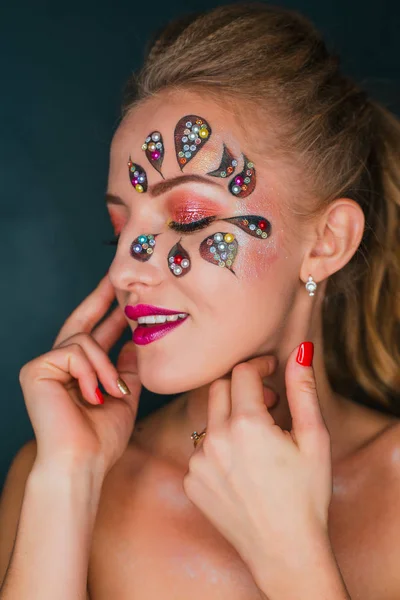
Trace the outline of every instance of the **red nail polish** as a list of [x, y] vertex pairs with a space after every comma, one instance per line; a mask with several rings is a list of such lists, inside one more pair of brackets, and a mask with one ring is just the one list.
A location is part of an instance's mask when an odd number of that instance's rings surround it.
[[303, 342], [299, 347], [298, 353], [296, 358], [297, 362], [303, 366], [311, 366], [313, 358], [314, 348], [314, 344], [311, 342]]
[[95, 391], [95, 394], [100, 404], [104, 404], [104, 398], [102, 393], [99, 388], [98, 386]]

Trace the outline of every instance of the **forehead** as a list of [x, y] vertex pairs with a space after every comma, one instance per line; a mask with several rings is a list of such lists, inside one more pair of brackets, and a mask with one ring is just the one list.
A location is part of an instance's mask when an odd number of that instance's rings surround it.
[[226, 101], [224, 106], [205, 91], [201, 93], [185, 91], [162, 91], [155, 96], [144, 101], [132, 109], [123, 119], [112, 140], [111, 151], [116, 150], [118, 146], [129, 146], [133, 144], [140, 144], [139, 148], [150, 132], [156, 130], [162, 133], [166, 146], [173, 133], [177, 123], [184, 115], [195, 114], [205, 119], [212, 129], [212, 135], [206, 146], [224, 141], [233, 151], [240, 152], [242, 147], [246, 145], [246, 133], [239, 123], [233, 105]]

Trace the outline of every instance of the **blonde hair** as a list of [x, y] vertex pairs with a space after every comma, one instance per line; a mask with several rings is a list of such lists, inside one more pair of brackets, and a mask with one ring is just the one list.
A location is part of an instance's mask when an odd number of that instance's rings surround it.
[[339, 70], [339, 57], [329, 53], [321, 36], [306, 18], [294, 11], [259, 3], [223, 5], [208, 12], [186, 16], [171, 23], [159, 32], [149, 49], [142, 69], [128, 80], [123, 105], [123, 115], [138, 103], [165, 89], [209, 88], [219, 95], [251, 103], [258, 108], [278, 110], [283, 129], [281, 144], [301, 164], [309, 191], [319, 201], [316, 209], [310, 212], [301, 207], [295, 213], [307, 219], [336, 198], [349, 197], [359, 203], [365, 215], [366, 225], [362, 241], [356, 253], [346, 266], [329, 278], [323, 306], [323, 327], [326, 367], [331, 384], [336, 391], [345, 395], [361, 393], [361, 401], [397, 413], [400, 376], [400, 122], [385, 108], [369, 98], [365, 92]]

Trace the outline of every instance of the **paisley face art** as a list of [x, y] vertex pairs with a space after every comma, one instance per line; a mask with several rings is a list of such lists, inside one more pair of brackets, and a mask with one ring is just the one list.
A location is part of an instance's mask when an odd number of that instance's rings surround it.
[[157, 131], [154, 131], [148, 136], [142, 146], [142, 150], [144, 150], [147, 158], [152, 166], [156, 169], [159, 174], [164, 178], [161, 171], [162, 164], [164, 157], [164, 145], [161, 133]]
[[178, 243], [173, 246], [168, 255], [168, 264], [171, 271], [176, 277], [185, 275], [189, 272], [191, 268], [191, 264], [189, 255], [187, 251], [183, 248], [179, 241]]
[[230, 181], [229, 186], [229, 191], [234, 195], [240, 198], [244, 198], [253, 192], [255, 187], [256, 181], [256, 174], [254, 164], [243, 154], [244, 162], [244, 169], [236, 176]]
[[226, 146], [223, 143], [223, 153], [219, 167], [215, 170], [207, 173], [207, 175], [224, 178], [229, 177], [233, 174], [236, 168], [238, 163]]
[[154, 248], [156, 243], [155, 236], [151, 234], [137, 236], [132, 243], [130, 249], [131, 256], [136, 259], [142, 262], [145, 262], [149, 260], [154, 251]]
[[141, 166], [136, 163], [133, 163], [131, 157], [129, 157], [128, 165], [129, 169], [129, 177], [132, 185], [137, 192], [142, 193], [147, 191], [148, 184], [147, 180], [147, 176], [145, 170]]
[[224, 218], [223, 220], [231, 223], [237, 226], [250, 235], [254, 237], [265, 239], [270, 235], [271, 229], [271, 223], [266, 219], [260, 216], [252, 215], [245, 215], [229, 218]]
[[218, 232], [211, 235], [202, 241], [199, 251], [202, 258], [213, 264], [222, 268], [226, 268], [235, 274], [232, 267], [238, 252], [238, 243], [233, 234], [228, 232]]
[[203, 118], [193, 115], [187, 115], [179, 120], [175, 128], [174, 135], [176, 156], [181, 170], [195, 157], [210, 137], [212, 132], [210, 126]]

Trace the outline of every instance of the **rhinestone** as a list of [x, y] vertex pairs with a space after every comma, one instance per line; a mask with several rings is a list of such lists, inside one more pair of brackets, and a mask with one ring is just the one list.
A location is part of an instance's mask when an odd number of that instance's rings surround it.
[[235, 250], [235, 245], [231, 244], [228, 246], [228, 249], [232, 251]]
[[170, 257], [168, 258], [170, 259], [168, 259], [170, 263], [174, 263], [174, 257], [172, 256]]
[[235, 185], [233, 186], [232, 187], [232, 192], [235, 194], [239, 194], [241, 190], [241, 188], [239, 186]]
[[224, 261], [220, 261], [218, 264], [219, 267], [225, 267], [225, 263]]
[[188, 151], [189, 149], [189, 145], [187, 144], [186, 143], [183, 147], [184, 152], [185, 151]]
[[149, 240], [154, 239], [154, 235], [150, 234], [148, 234], [147, 237]]
[[268, 235], [267, 232], [266, 233], [265, 231], [261, 233], [261, 237], [263, 238], [267, 238]]
[[146, 242], [147, 242], [147, 237], [145, 236], [139, 236], [138, 238], [138, 242], [140, 242], [142, 244]]
[[246, 170], [246, 174], [247, 176], [251, 176], [252, 175], [252, 171], [250, 170]]
[[196, 145], [192, 144], [189, 149], [193, 152], [197, 150]]
[[161, 137], [159, 132], [154, 132], [151, 136], [152, 140], [156, 142], [158, 142], [160, 140], [160, 136]]
[[142, 150], [146, 150], [147, 149], [147, 145], [145, 142], [142, 146]]
[[162, 147], [162, 143], [161, 142], [157, 142], [156, 144], [156, 148], [159, 149], [163, 148]]
[[248, 184], [249, 182], [250, 184], [251, 179], [248, 177], [247, 176], [244, 180], [244, 183]]
[[218, 250], [221, 251], [225, 251], [227, 248], [226, 244], [223, 242], [222, 242], [218, 244]]
[[214, 259], [217, 261], [221, 260], [220, 259], [220, 255], [216, 253], [214, 256]]
[[200, 138], [201, 138], [205, 139], [208, 138], [209, 134], [208, 130], [204, 128], [205, 129], [200, 129], [199, 134]]
[[233, 253], [231, 252], [229, 252], [228, 255], [228, 259], [233, 259], [234, 257]]
[[188, 268], [190, 263], [188, 259], [183, 259], [181, 263], [181, 267], [184, 268]]
[[147, 248], [147, 254], [149, 254], [149, 255], [153, 253], [153, 249], [151, 248]]
[[180, 275], [182, 273], [182, 269], [181, 266], [177, 265], [175, 265], [173, 270], [175, 275]]
[[207, 245], [212, 245], [213, 242], [212, 239], [208, 238], [210, 239], [207, 239]]
[[148, 145], [148, 150], [152, 152], [156, 150], [156, 144], [154, 142], [150, 142]]
[[195, 141], [195, 143], [196, 145], [201, 144], [201, 139], [197, 138]]
[[196, 139], [197, 135], [194, 133], [190, 133], [188, 136], [189, 140], [194, 141]]
[[221, 177], [225, 178], [227, 174], [225, 171], [222, 171], [220, 174]]
[[182, 142], [186, 143], [188, 140], [187, 136], [183, 136], [182, 138]]
[[250, 224], [249, 227], [249, 229], [253, 231], [256, 230], [256, 225], [254, 224]]
[[178, 154], [179, 157], [183, 157], [184, 156], [184, 152], [182, 151], [181, 150]]
[[234, 239], [234, 235], [230, 233], [226, 233], [224, 237], [224, 241], [227, 243], [231, 243]]
[[192, 123], [193, 122], [190, 121], [186, 122], [186, 126], [187, 128], [191, 128], [192, 127]]
[[142, 245], [143, 249], [147, 250], [149, 246], [147, 243], [143, 243]]
[[139, 176], [139, 171], [135, 170], [134, 172], [134, 176], [137, 177]]
[[191, 152], [187, 151], [186, 153], [185, 151], [185, 156], [186, 158], [190, 158], [191, 156]]
[[148, 136], [145, 141], [147, 142], [147, 143], [151, 141], [151, 137], [149, 136]]
[[198, 125], [194, 125], [192, 128], [192, 132], [194, 133], [198, 133], [200, 128], [199, 127]]
[[216, 248], [213, 246], [210, 248], [210, 252], [214, 254], [216, 252]]
[[226, 262], [227, 267], [228, 266], [231, 266], [232, 264], [232, 260], [229, 260], [229, 258]]
[[184, 131], [184, 134], [187, 135], [191, 132], [190, 131], [187, 127]]
[[250, 169], [254, 167], [254, 166], [253, 162], [248, 162], [247, 165], [248, 168]]
[[244, 225], [248, 225], [248, 223], [249, 223], [247, 219], [244, 219], [243, 222]]
[[141, 183], [145, 182], [145, 177], [144, 175], [140, 175], [138, 178], [138, 181]]
[[203, 122], [201, 119], [196, 119], [196, 124], [201, 125]]
[[226, 254], [228, 253], [225, 252], [221, 253], [221, 258], [222, 260], [226, 260], [228, 255]]
[[222, 242], [223, 238], [223, 235], [220, 233], [216, 233], [214, 236], [214, 240], [217, 242]]
[[155, 242], [156, 243], [154, 239], [150, 240], [149, 241], [149, 245], [151, 246], [155, 246]]
[[256, 231], [257, 235], [261, 235], [262, 231], [261, 229], [257, 229]]
[[232, 164], [232, 166], [236, 167], [238, 165], [238, 161], [234, 159], [231, 164]]
[[139, 253], [143, 250], [142, 249], [141, 245], [135, 245], [133, 248], [134, 252]]

